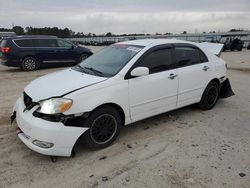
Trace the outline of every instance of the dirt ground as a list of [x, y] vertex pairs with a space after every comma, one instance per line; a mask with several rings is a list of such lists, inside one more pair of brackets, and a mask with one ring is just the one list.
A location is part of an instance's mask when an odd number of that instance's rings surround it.
[[[229, 70], [228, 75], [236, 95], [224, 100], [220, 100], [215, 108], [209, 111], [202, 111], [193, 107], [188, 107], [164, 114], [124, 127], [119, 137], [112, 146], [98, 151], [91, 151], [82, 146], [77, 147], [75, 158], [58, 158], [57, 163], [52, 163], [48, 157], [36, 153], [27, 148], [17, 137], [15, 131], [16, 127], [10, 125], [9, 117], [15, 102], [25, 86], [32, 80], [38, 77], [64, 68], [45, 69], [34, 72], [23, 72], [18, 69], [0, 66], [0, 175], [0, 187], [42, 187], [118, 187], [174, 187], [201, 187], [250, 188], [250, 75], [250, 71]], [[244, 57], [244, 64], [250, 63], [250, 51], [223, 53], [222, 57], [227, 60], [229, 65], [237, 66], [237, 60]]]

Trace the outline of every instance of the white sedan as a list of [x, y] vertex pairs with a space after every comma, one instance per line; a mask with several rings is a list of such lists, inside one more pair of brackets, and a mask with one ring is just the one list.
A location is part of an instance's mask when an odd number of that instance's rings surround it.
[[112, 45], [101, 50], [75, 67], [47, 75], [32, 81], [24, 90], [23, 94], [17, 101], [13, 111], [12, 122], [16, 117], [18, 138], [31, 149], [42, 154], [53, 156], [71, 156], [75, 144], [80, 138], [90, 148], [103, 148], [108, 146], [117, 138], [121, 127], [149, 117], [192, 104], [197, 104], [201, 109], [206, 110], [213, 108], [219, 98], [224, 98], [234, 95], [226, 75], [226, 63], [218, 56], [223, 45], [206, 43], [195, 43], [171, 39], [149, 39], [123, 42]]

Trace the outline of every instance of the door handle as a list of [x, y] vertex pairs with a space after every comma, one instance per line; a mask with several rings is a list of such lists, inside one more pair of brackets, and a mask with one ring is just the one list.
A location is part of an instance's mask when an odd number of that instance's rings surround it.
[[172, 80], [176, 77], [178, 76], [178, 75], [171, 73], [168, 78]]
[[206, 71], [211, 68], [207, 66], [204, 66], [202, 70]]

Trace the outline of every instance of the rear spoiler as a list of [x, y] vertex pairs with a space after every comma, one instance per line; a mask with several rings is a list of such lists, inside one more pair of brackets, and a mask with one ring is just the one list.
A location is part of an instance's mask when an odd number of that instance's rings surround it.
[[218, 43], [213, 43], [205, 42], [201, 42], [203, 43], [199, 43], [198, 46], [200, 46], [202, 48], [206, 49], [215, 55], [219, 57], [220, 57], [221, 53], [223, 49], [224, 44]]

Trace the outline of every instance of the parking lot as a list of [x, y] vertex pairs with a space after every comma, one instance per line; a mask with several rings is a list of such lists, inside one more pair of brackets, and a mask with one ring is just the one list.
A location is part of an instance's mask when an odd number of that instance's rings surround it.
[[250, 73], [250, 50], [240, 52], [224, 52], [221, 57], [226, 60], [229, 68], [228, 75], [236, 95], [224, 100], [220, 100], [215, 108], [209, 111], [202, 111], [194, 107], [187, 107], [138, 122], [123, 128], [119, 137], [112, 146], [98, 151], [91, 151], [79, 145], [76, 150], [76, 156], [72, 158], [58, 158], [57, 163], [52, 163], [49, 157], [38, 154], [27, 148], [17, 137], [15, 132], [16, 127], [10, 125], [10, 115], [13, 105], [25, 86], [32, 80], [39, 77], [65, 68], [58, 68], [44, 69], [33, 72], [24, 72], [18, 69], [0, 66], [0, 175], [0, 187], [120, 187], [220, 187], [245, 188], [250, 187]]

